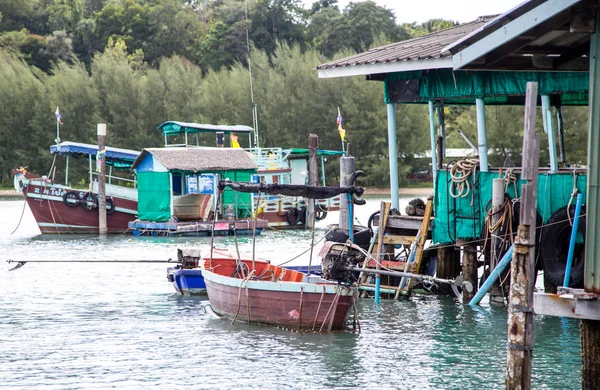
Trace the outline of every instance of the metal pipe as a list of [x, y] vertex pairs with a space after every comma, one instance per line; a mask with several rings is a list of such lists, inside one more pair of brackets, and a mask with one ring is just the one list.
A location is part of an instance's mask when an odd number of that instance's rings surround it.
[[399, 209], [398, 184], [397, 144], [396, 127], [395, 104], [391, 103], [387, 105], [388, 131], [389, 163], [390, 169], [390, 187], [392, 208]]
[[486, 131], [485, 108], [484, 100], [481, 98], [477, 98], [476, 101], [477, 126], [479, 151], [480, 171], [482, 172], [488, 172], [488, 149]]
[[[574, 253], [577, 234], [580, 216], [582, 204], [583, 196], [580, 192], [577, 197], [575, 212], [572, 228], [568, 253], [563, 284], [564, 287], [568, 287], [569, 283]], [[569, 210], [566, 211], [569, 212]]]
[[320, 157], [321, 166], [322, 178], [322, 185], [325, 186], [326, 186], [325, 168], [324, 161], [324, 157], [322, 154]]
[[348, 217], [349, 237], [351, 243], [354, 243], [353, 222], [353, 206], [352, 195], [348, 193], [346, 195], [348, 206]]
[[550, 163], [551, 172], [555, 173], [558, 169], [556, 150], [556, 143], [554, 131], [553, 126], [553, 118], [550, 105], [550, 95], [542, 95], [541, 99], [542, 101], [542, 110], [545, 126], [544, 125], [548, 138], [548, 148]]
[[469, 303], [470, 306], [475, 306], [479, 304], [481, 300], [493, 285], [499, 276], [510, 263], [512, 259], [512, 255], [514, 248], [514, 243], [507, 251], [503, 257], [490, 274], [474, 297], [473, 297]]
[[445, 124], [445, 120], [443, 108], [443, 101], [436, 101], [436, 114], [438, 125], [438, 133], [442, 140], [441, 147], [442, 152], [441, 156], [443, 161], [446, 156], [446, 141]]
[[437, 139], [436, 134], [435, 122], [434, 103], [431, 99], [429, 102], [429, 113], [430, 131], [431, 151], [432, 169], [434, 181], [434, 187], [435, 185], [438, 172], [437, 156], [436, 139]]
[[460, 128], [456, 130], [467, 143], [478, 156], [479, 152], [479, 151], [475, 146], [468, 138]]
[[68, 186], [68, 181], [69, 163], [69, 157], [67, 154], [66, 159], [65, 177], [65, 186]]
[[562, 110], [562, 106], [558, 105], [554, 107], [556, 107], [557, 127], [560, 158], [560, 162], [566, 163], [567, 159], [566, 160], [566, 155], [564, 139], [564, 123]]

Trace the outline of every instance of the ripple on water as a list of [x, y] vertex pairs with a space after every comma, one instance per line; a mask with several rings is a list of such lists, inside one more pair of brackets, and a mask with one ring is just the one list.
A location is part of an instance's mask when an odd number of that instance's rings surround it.
[[[230, 321], [216, 317], [207, 308], [206, 299], [178, 297], [167, 282], [164, 264], [29, 264], [18, 271], [0, 271], [0, 375], [2, 388], [42, 388], [47, 389], [111, 388], [211, 389], [216, 388], [279, 389], [284, 388], [313, 389], [329, 388], [393, 389], [500, 388], [504, 386], [506, 343], [506, 309], [462, 306], [452, 298], [423, 295], [400, 301], [383, 301], [378, 307], [370, 300], [361, 300], [358, 308], [363, 333], [303, 334], [263, 326], [231, 325]], [[22, 230], [11, 236], [23, 203], [0, 201], [0, 244], [3, 248], [0, 259], [164, 259], [175, 256], [176, 248], [182, 246], [209, 246], [210, 239], [114, 236], [102, 241], [88, 236], [38, 236], [34, 224], [26, 212]], [[537, 316], [533, 369], [533, 388], [580, 389], [580, 354], [578, 321]], [[257, 252], [262, 257], [285, 261], [307, 250], [311, 232], [291, 232], [267, 232], [257, 240]], [[362, 220], [379, 207], [378, 202], [368, 201], [368, 210], [356, 212]], [[253, 245], [249, 237], [239, 237], [242, 252], [250, 253]], [[233, 238], [217, 238], [216, 246], [233, 248]], [[306, 253], [296, 261], [306, 263], [310, 254]], [[315, 237], [325, 232], [324, 224]]]

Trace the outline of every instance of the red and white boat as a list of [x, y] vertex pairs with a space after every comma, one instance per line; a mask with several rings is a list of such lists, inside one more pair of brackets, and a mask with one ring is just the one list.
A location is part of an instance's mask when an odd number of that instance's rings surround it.
[[[97, 196], [98, 190], [98, 183], [93, 178], [96, 174], [92, 169], [98, 150], [97, 145], [69, 142], [49, 147], [52, 154], [66, 156], [65, 185], [55, 182], [56, 167], [51, 168], [49, 176], [40, 176], [26, 172], [23, 168], [14, 171], [15, 175], [15, 188], [23, 192], [26, 200], [42, 233], [54, 234], [61, 233], [99, 233], [98, 220], [99, 216]], [[137, 211], [137, 192], [134, 179], [114, 176], [113, 169], [124, 169], [128, 171], [131, 165], [140, 152], [131, 150], [106, 147], [106, 163], [109, 171], [106, 177], [107, 221], [108, 233], [125, 233], [128, 229], [128, 222], [136, 219]], [[87, 158], [89, 162], [89, 182], [92, 183], [88, 190], [76, 189], [68, 185], [68, 167], [70, 158]]]
[[318, 276], [304, 273], [273, 265], [263, 260], [237, 259], [231, 256], [221, 256], [216, 255], [204, 261], [202, 273], [211, 307], [215, 313], [235, 321], [270, 325], [293, 329], [312, 331], [324, 331], [343, 330], [346, 326], [349, 315], [355, 304], [358, 293], [357, 287], [347, 286], [326, 280]]
[[[321, 277], [273, 265], [269, 261], [241, 259], [240, 257], [224, 256], [213, 251], [202, 263], [202, 273], [212, 309], [218, 314], [237, 321], [278, 326], [293, 329], [315, 331], [327, 331], [344, 329], [351, 310], [356, 308], [356, 301], [358, 290], [356, 286], [327, 280]], [[235, 191], [293, 196], [301, 196], [305, 198], [326, 199], [342, 194], [362, 195], [364, 189], [351, 186], [346, 188], [275, 184], [238, 183], [225, 180], [219, 183], [219, 190], [229, 187]]]

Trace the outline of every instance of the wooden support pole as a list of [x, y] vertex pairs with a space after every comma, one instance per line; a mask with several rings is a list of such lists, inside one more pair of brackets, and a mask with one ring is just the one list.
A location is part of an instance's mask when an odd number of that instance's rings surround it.
[[[318, 168], [318, 135], [310, 133], [309, 138], [309, 143], [308, 147], [309, 151], [308, 164], [308, 184], [313, 186], [317, 186], [318, 184], [319, 173]], [[310, 198], [312, 199], [308, 199], [308, 214], [306, 218], [306, 224], [307, 228], [311, 229], [313, 228], [315, 209], [315, 199]]]
[[105, 181], [106, 171], [105, 146], [106, 124], [97, 124], [98, 146], [98, 153], [97, 157], [100, 169], [98, 176], [98, 202], [99, 224], [99, 235], [102, 237], [107, 235], [107, 224], [106, 201], [106, 190]]
[[511, 284], [509, 296], [507, 366], [506, 383], [506, 389], [531, 389], [531, 366], [533, 347], [533, 293], [535, 270], [536, 195], [539, 164], [539, 151], [540, 137], [535, 134], [536, 104], [538, 86], [536, 82], [528, 82], [526, 93], [522, 165], [523, 169], [521, 179], [525, 181], [522, 188], [520, 225], [515, 240], [511, 268]]
[[[460, 274], [460, 253], [454, 246], [444, 246], [437, 249], [438, 256], [436, 276], [443, 279], [453, 279]], [[440, 292], [448, 294], [453, 294], [450, 285], [439, 285]]]
[[470, 292], [465, 288], [462, 289], [463, 300], [465, 303], [470, 301], [475, 295], [477, 291], [477, 245], [470, 243], [463, 246], [462, 267], [463, 280], [469, 282], [473, 285], [473, 290]]
[[[499, 219], [499, 215], [498, 213], [504, 202], [504, 194], [505, 192], [503, 179], [493, 179], [492, 188], [492, 226], [496, 225]], [[497, 227], [491, 234], [491, 245], [490, 268], [490, 274], [493, 271], [497, 264], [504, 254], [504, 251], [500, 249], [501, 244], [504, 238], [500, 238], [501, 229]], [[504, 303], [504, 296], [499, 282], [497, 280], [490, 291], [490, 302], [499, 303]]]
[[580, 320], [580, 332], [582, 351], [582, 359], [583, 363], [582, 368], [582, 390], [586, 390], [597, 389], [600, 378], [600, 321], [586, 320]]

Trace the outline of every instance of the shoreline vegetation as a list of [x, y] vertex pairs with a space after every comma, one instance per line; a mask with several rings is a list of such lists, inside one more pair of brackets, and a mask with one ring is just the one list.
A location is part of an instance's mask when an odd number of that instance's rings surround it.
[[[428, 195], [433, 194], [433, 187], [423, 187], [419, 188], [399, 188], [399, 195], [417, 195], [424, 196]], [[390, 188], [381, 188], [365, 187], [365, 191], [364, 194], [368, 196], [390, 196]], [[0, 198], [22, 198], [23, 194], [14, 190], [10, 189], [0, 189]]]

